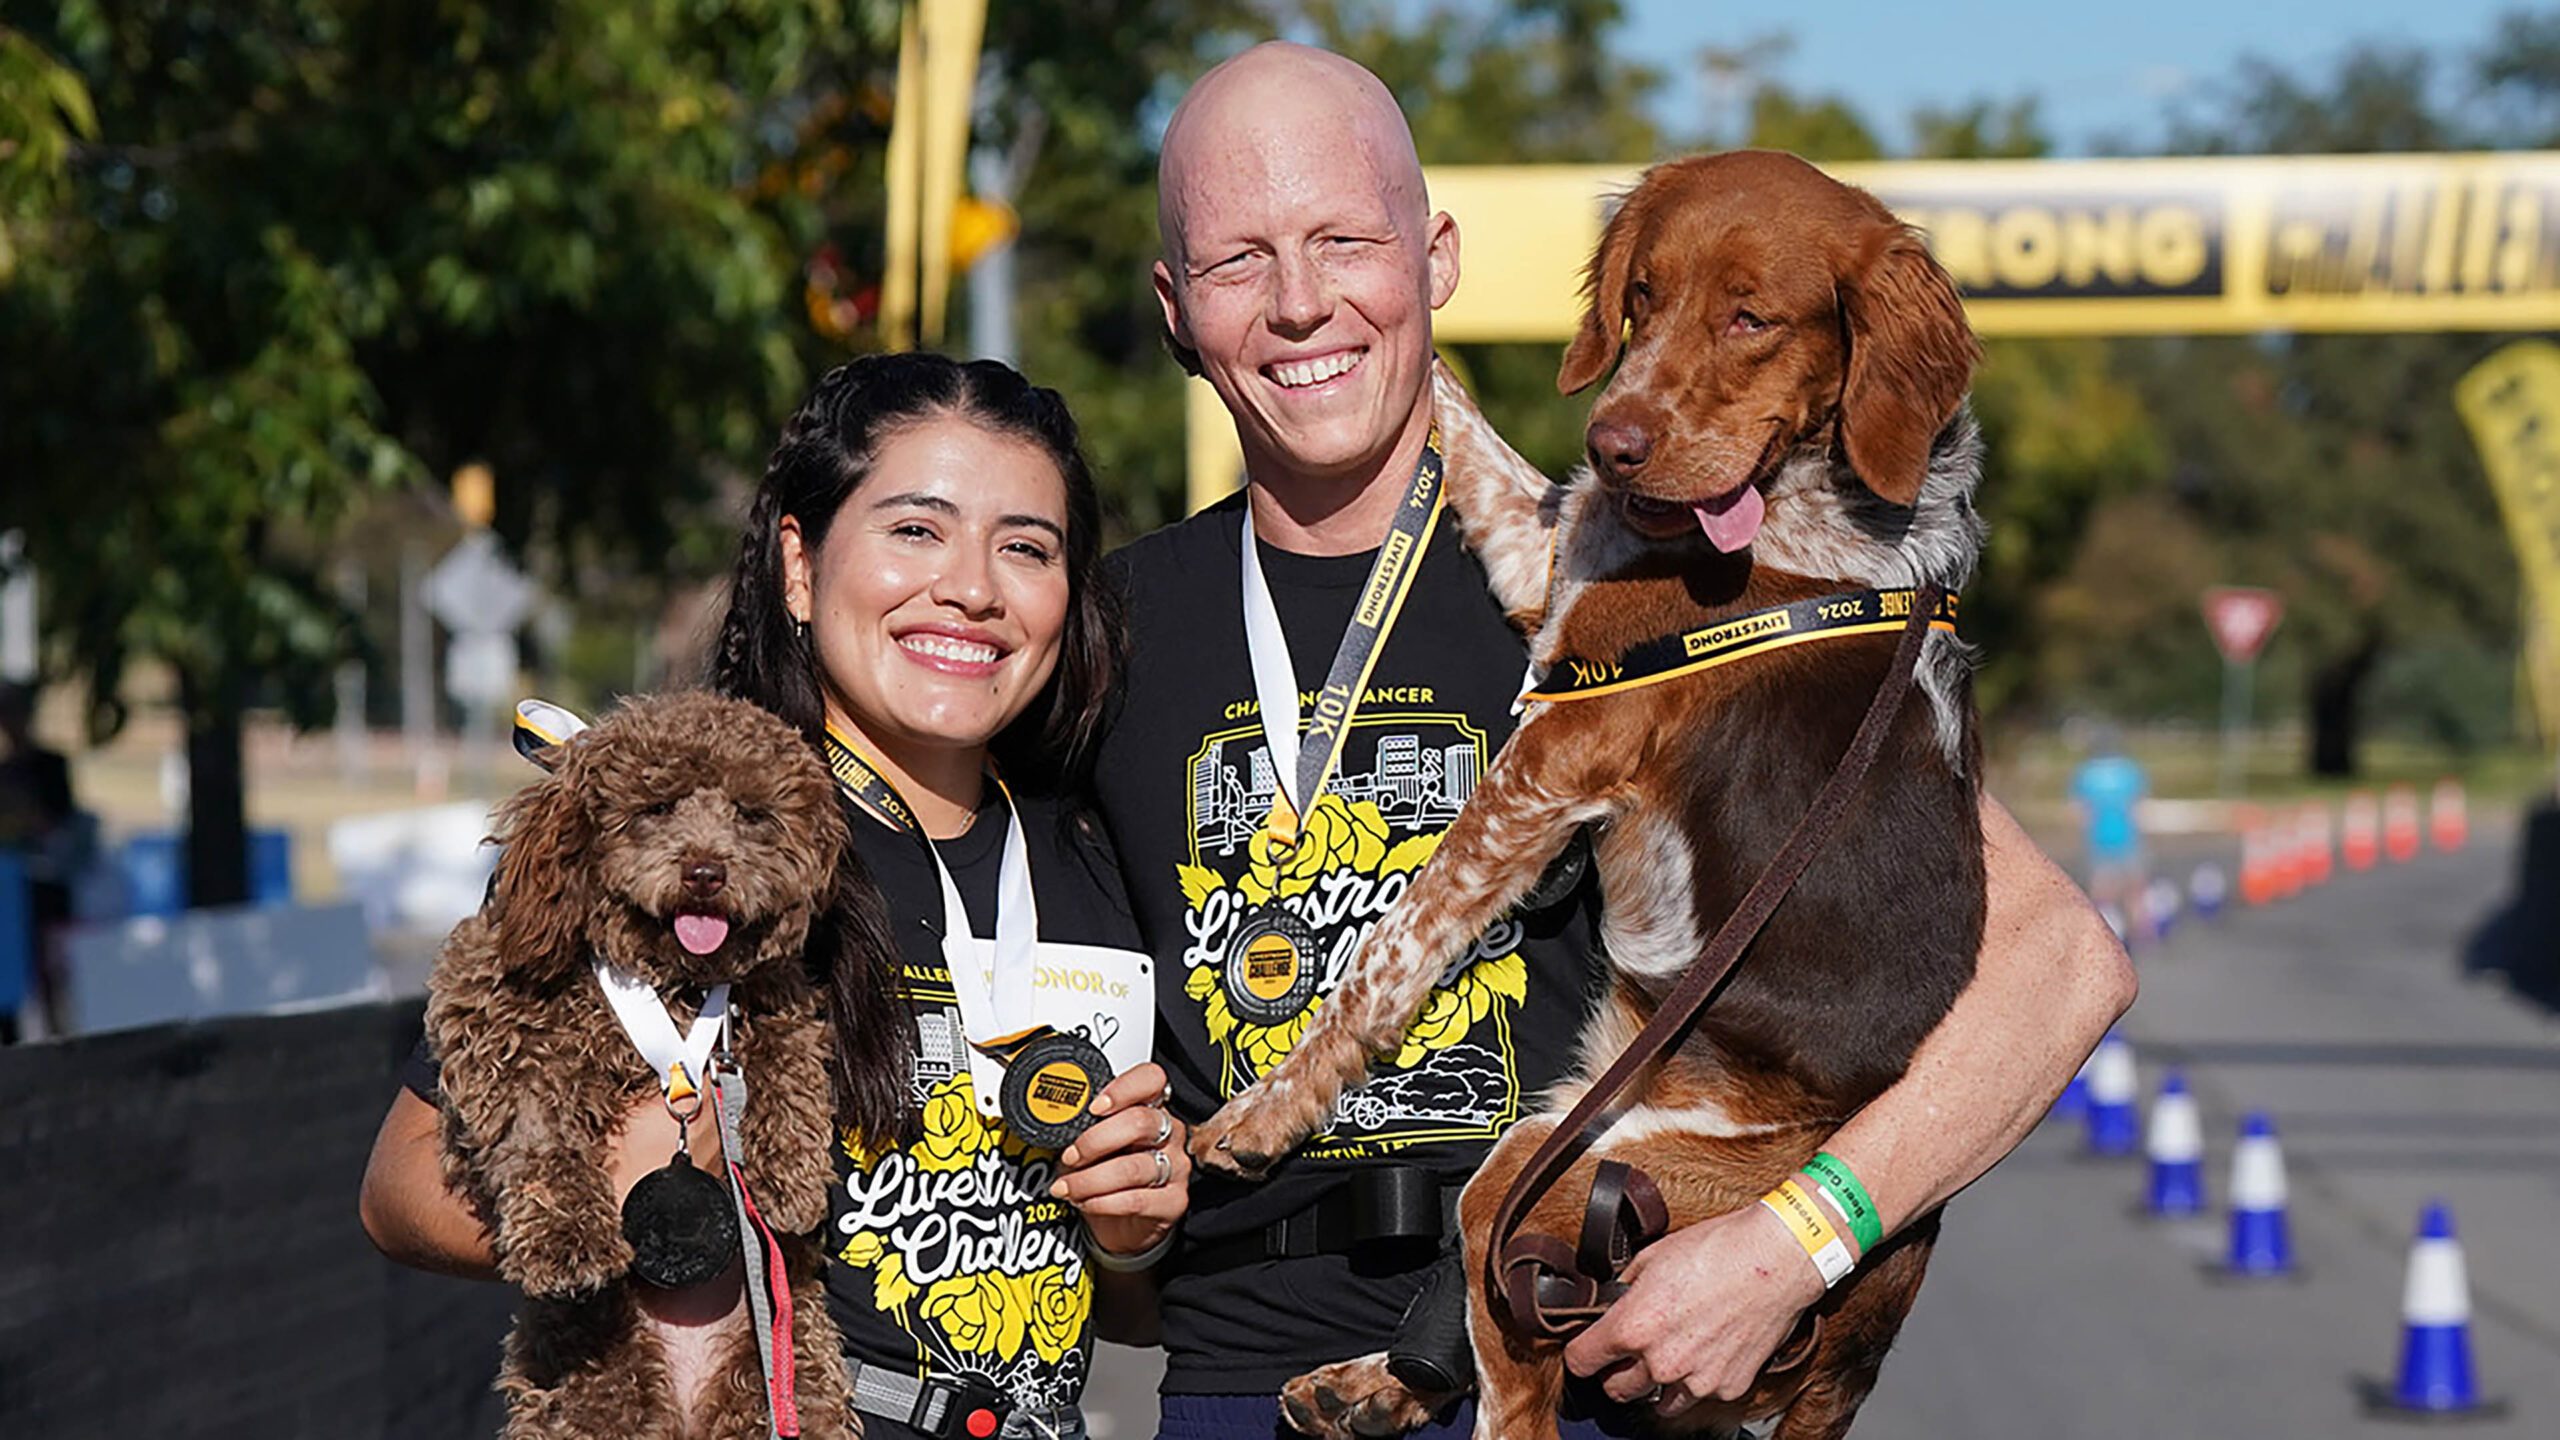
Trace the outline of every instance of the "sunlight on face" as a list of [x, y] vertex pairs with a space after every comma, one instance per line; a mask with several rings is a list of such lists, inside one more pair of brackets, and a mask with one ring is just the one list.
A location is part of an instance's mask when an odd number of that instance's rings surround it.
[[1065, 480], [1048, 454], [1033, 442], [989, 431], [967, 418], [940, 417], [900, 429], [883, 442], [871, 471], [844, 503], [815, 555], [799, 545], [797, 522], [786, 522], [785, 561], [794, 612], [807, 615], [830, 718], [879, 744], [937, 749], [982, 747], [1031, 705], [1056, 668], [1069, 605]]

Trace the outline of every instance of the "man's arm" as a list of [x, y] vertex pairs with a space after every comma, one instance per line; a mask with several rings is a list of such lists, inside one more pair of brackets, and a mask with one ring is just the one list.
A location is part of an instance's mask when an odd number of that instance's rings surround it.
[[[1986, 795], [1982, 807], [1988, 892], [1983, 946], [1974, 978], [1915, 1054], [1906, 1075], [1844, 1125], [1824, 1147], [1847, 1164], [1869, 1190], [1888, 1236], [1978, 1179], [2032, 1130], [2107, 1029], [2135, 999], [2135, 976], [2122, 948], [2075, 885], [2033, 844], [2006, 809]], [[1680, 1231], [1644, 1252], [1630, 1269], [1632, 1289], [1567, 1350], [1568, 1365], [1577, 1374], [1610, 1373], [1603, 1388], [1614, 1398], [1631, 1401], [1661, 1385], [1667, 1414], [1707, 1396], [1741, 1396], [1803, 1310], [1824, 1293], [1818, 1271], [1777, 1219], [1756, 1204]]]

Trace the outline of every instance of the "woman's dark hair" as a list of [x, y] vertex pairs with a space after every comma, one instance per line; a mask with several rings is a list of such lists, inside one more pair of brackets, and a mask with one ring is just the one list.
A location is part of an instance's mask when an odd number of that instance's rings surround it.
[[[1056, 671], [1042, 692], [990, 747], [1005, 776], [1017, 786], [1075, 791], [1087, 781], [1101, 723], [1119, 681], [1124, 630], [1118, 591], [1099, 574], [1101, 508], [1074, 422], [1061, 398], [999, 362], [908, 353], [864, 357], [830, 370], [783, 428], [748, 516], [708, 680], [715, 691], [763, 705], [822, 747], [826, 712], [817, 661], [808, 636], [786, 607], [780, 522], [795, 517], [806, 549], [814, 558], [842, 506], [869, 474], [885, 441], [904, 428], [943, 417], [958, 418], [1039, 447], [1056, 465], [1066, 485], [1065, 560], [1070, 599]], [[868, 957], [869, 963], [840, 963], [824, 978], [837, 1035], [836, 1088], [841, 1123], [879, 1140], [898, 1132], [908, 1111], [915, 1024], [897, 986], [897, 953], [881, 900], [850, 849], [830, 922], [838, 932], [810, 953]]]

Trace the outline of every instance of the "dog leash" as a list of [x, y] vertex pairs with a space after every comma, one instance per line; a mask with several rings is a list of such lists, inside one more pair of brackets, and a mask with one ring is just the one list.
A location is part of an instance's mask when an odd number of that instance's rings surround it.
[[[1588, 1299], [1549, 1320], [1541, 1304], [1541, 1281], [1556, 1276], [1573, 1281], [1587, 1259], [1607, 1258], [1612, 1274], [1580, 1277], [1602, 1283], [1614, 1277], [1616, 1256], [1593, 1256], [1588, 1217], [1580, 1255], [1547, 1236], [1515, 1238], [1529, 1208], [1597, 1135], [1585, 1134], [1597, 1116], [1688, 1029], [1741, 959], [1746, 949], [1840, 825], [1855, 791], [1876, 761], [1893, 720], [1910, 688], [1922, 648], [1946, 592], [1934, 585], [1920, 587], [1908, 612], [1892, 662], [1840, 761], [1802, 818], [1706, 949], [1630, 1044], [1543, 1140], [1511, 1182], [1496, 1211], [1488, 1239], [1483, 1280], [1498, 1323], [1524, 1341], [1567, 1339], [1598, 1319], [1607, 1286], [1594, 1282]], [[1810, 1345], [1785, 1347], [1802, 1353], [1809, 1353]], [[1564, 1299], [1550, 1283], [1548, 1297]]]
[[801, 1434], [796, 1404], [796, 1366], [789, 1281], [782, 1249], [749, 1195], [743, 1163], [742, 1118], [747, 1101], [747, 1082], [728, 1054], [724, 1027], [722, 1048], [711, 1078], [712, 1102], [743, 1248], [747, 1296], [768, 1400], [768, 1434], [771, 1440], [793, 1440]]

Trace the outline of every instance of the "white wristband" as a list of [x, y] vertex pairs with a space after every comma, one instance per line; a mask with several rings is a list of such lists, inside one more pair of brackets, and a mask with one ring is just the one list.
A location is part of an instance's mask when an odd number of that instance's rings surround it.
[[[1834, 1287], [1854, 1269], [1856, 1262], [1845, 1243], [1834, 1233], [1827, 1242], [1804, 1252], [1820, 1274], [1826, 1291]], [[1791, 1239], [1802, 1241], [1796, 1224], [1773, 1198], [1764, 1197], [1760, 1203], [1787, 1231]]]

